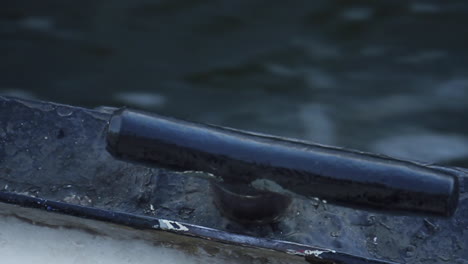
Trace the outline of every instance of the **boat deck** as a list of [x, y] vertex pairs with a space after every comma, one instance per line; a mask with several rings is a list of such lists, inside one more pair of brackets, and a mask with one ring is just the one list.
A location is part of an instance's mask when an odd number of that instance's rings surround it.
[[418, 217], [414, 216], [396, 216], [356, 210], [332, 205], [317, 199], [294, 199], [286, 215], [279, 223], [263, 226], [238, 224], [225, 219], [214, 206], [208, 182], [199, 178], [186, 176], [168, 171], [115, 160], [105, 149], [105, 130], [110, 114], [102, 110], [92, 110], [56, 104], [0, 97], [0, 188], [4, 193], [21, 194], [38, 198], [95, 208], [176, 221], [257, 237], [282, 240], [326, 248], [359, 256], [403, 263], [468, 263], [468, 208], [467, 177], [460, 177], [461, 189], [460, 204], [453, 218]]

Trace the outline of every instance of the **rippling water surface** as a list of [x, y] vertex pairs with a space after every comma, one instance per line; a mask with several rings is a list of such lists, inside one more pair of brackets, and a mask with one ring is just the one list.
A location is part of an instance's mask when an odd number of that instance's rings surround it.
[[468, 4], [464, 1], [283, 1], [145, 0], [47, 1], [9, 1], [0, 10], [0, 93], [49, 100], [90, 107], [102, 105], [126, 105], [193, 120], [276, 134], [393, 155], [399, 157], [468, 167]]

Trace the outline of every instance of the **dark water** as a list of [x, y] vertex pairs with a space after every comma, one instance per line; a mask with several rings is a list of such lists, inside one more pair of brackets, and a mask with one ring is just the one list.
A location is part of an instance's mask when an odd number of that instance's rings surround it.
[[318, 142], [389, 154], [400, 157], [468, 167], [468, 3], [461, 1], [282, 1], [145, 0], [118, 0], [46, 1], [8, 1], [0, 9], [0, 93], [48, 100], [89, 107], [104, 105], [127, 105], [183, 118], [311, 140]]

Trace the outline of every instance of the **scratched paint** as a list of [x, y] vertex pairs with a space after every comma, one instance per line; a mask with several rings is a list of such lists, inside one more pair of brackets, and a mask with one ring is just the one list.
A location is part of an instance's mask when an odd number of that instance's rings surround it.
[[336, 253], [336, 251], [332, 250], [308, 250], [302, 251], [292, 250], [288, 250], [287, 252], [288, 254], [304, 256], [314, 256], [318, 258], [321, 258], [321, 255], [324, 253]]
[[174, 221], [167, 220], [161, 219], [163, 220], [159, 220], [160, 224], [160, 228], [164, 230], [179, 231], [185, 232], [190, 230], [186, 227], [186, 226], [178, 222]]

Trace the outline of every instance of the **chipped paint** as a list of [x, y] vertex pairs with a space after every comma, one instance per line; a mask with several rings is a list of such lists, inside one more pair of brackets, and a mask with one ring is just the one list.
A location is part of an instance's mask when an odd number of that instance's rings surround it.
[[302, 252], [291, 249], [287, 249], [286, 252], [287, 254], [294, 255], [299, 255], [303, 256], [305, 254], [303, 253]]
[[167, 220], [161, 219], [160, 221], [159, 219], [160, 227], [161, 229], [166, 230], [177, 231], [181, 231], [185, 232], [190, 230], [184, 225], [178, 222], [174, 221]]
[[287, 253], [292, 255], [307, 256], [314, 256], [318, 258], [321, 258], [321, 254], [326, 253], [336, 253], [336, 251], [332, 250], [308, 250], [300, 251], [289, 249], [288, 248]]
[[321, 258], [320, 255], [328, 251], [314, 250], [305, 250], [304, 252], [306, 256], [310, 255], [314, 255], [316, 257]]

